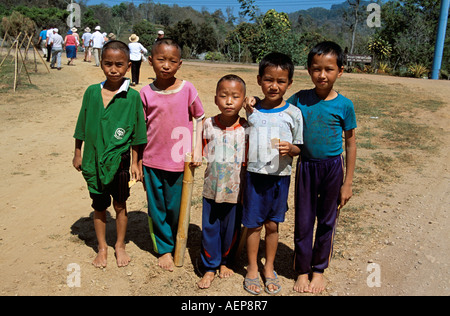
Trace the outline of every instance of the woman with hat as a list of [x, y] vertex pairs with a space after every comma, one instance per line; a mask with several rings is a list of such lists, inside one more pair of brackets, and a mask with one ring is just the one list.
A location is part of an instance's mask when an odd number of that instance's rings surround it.
[[82, 39], [83, 43], [82, 43], [85, 55], [84, 60], [86, 62], [91, 62], [92, 49], [91, 36], [92, 38], [91, 29], [88, 27], [86, 27], [82, 36]]
[[147, 50], [143, 45], [139, 43], [139, 38], [136, 34], [132, 34], [129, 38], [130, 43], [128, 44], [130, 51], [130, 59], [132, 63], [131, 69], [132, 77], [132, 81], [131, 85], [133, 86], [139, 84], [140, 69], [143, 57], [143, 54], [147, 54]]
[[72, 61], [76, 58], [77, 52], [77, 48], [79, 44], [78, 40], [77, 39], [73, 34], [74, 33], [70, 30], [69, 30], [64, 40], [64, 43], [66, 51], [67, 58], [69, 59], [68, 64], [69, 65], [74, 65]]

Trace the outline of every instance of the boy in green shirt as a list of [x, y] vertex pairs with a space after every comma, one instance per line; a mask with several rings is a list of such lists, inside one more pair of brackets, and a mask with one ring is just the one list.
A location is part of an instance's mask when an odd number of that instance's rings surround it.
[[[85, 92], [74, 135], [75, 141], [75, 151], [73, 161], [73, 166], [82, 173], [87, 183], [94, 211], [94, 225], [98, 242], [98, 254], [93, 262], [94, 266], [101, 268], [106, 267], [107, 261], [106, 226], [106, 210], [111, 204], [111, 195], [113, 199], [113, 206], [116, 212], [116, 218], [117, 240], [115, 246], [116, 261], [119, 267], [127, 266], [131, 259], [125, 251], [125, 236], [128, 222], [126, 206], [126, 201], [130, 194], [129, 188], [130, 174], [130, 146], [132, 150], [131, 172], [133, 180], [142, 181], [142, 156], [142, 147], [147, 141], [146, 127], [141, 98], [138, 92], [129, 88], [130, 80], [124, 77], [129, 70], [131, 65], [128, 45], [119, 41], [110, 41], [104, 47], [102, 53], [101, 67], [106, 77], [106, 81], [89, 87]], [[84, 142], [84, 149], [82, 158], [81, 149]]]

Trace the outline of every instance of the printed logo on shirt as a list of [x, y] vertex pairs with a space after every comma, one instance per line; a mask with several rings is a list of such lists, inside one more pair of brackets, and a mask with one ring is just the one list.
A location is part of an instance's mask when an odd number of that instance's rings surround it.
[[119, 140], [123, 139], [123, 138], [125, 134], [125, 130], [122, 128], [118, 128], [115, 132], [114, 137]]

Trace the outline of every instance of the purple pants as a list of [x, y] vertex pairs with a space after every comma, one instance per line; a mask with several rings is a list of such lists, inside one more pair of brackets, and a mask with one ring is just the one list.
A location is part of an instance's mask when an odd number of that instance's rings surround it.
[[[342, 156], [337, 156], [332, 158], [321, 160], [307, 160], [303, 158], [298, 160], [296, 175], [295, 200], [295, 225], [294, 238], [295, 248], [294, 269], [300, 274], [304, 274], [312, 272], [323, 272], [328, 266], [332, 253], [334, 233], [338, 214], [337, 208], [339, 203], [340, 190], [343, 183], [343, 160]], [[317, 226], [314, 244], [313, 239], [314, 224], [317, 216]]]

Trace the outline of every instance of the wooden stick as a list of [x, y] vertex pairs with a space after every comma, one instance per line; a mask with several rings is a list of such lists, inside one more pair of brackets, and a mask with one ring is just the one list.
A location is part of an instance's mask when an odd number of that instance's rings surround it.
[[33, 43], [31, 43], [35, 52], [36, 52], [39, 57], [41, 61], [44, 65], [46, 68], [48, 72], [49, 73], [50, 73], [50, 69], [48, 67], [46, 63], [43, 59], [39, 52]]
[[18, 40], [16, 43], [16, 49], [14, 57], [15, 66], [14, 69], [14, 77], [13, 90], [15, 93], [17, 84], [18, 70]]
[[190, 221], [190, 211], [193, 187], [194, 173], [195, 168], [190, 166], [190, 164], [192, 157], [190, 153], [188, 153], [185, 160], [183, 180], [182, 194], [180, 206], [180, 211], [179, 218], [174, 257], [174, 262], [175, 266], [179, 267], [183, 266], [184, 262], [184, 258], [187, 242], [188, 236], [188, 232]]
[[[28, 79], [30, 84], [32, 84], [30, 76], [26, 66], [25, 61], [21, 52], [19, 48], [19, 52], [22, 62], [23, 66], [25, 69]], [[22, 70], [18, 71], [21, 72], [21, 71]]]
[[3, 46], [5, 42], [6, 38], [8, 34], [9, 26], [5, 31], [5, 32], [2, 43], [0, 48], [0, 52], [3, 52]]
[[235, 261], [237, 262], [240, 258], [241, 253], [246, 243], [248, 231], [248, 229], [247, 227], [243, 227], [241, 230], [241, 234], [239, 244], [235, 254]]
[[30, 35], [26, 34], [24, 35], [29, 38], [25, 51], [25, 60], [28, 60], [28, 53], [30, 45], [32, 41], [32, 39], [34, 35], [35, 34]]
[[21, 36], [21, 31], [15, 40], [12, 44], [8, 51], [8, 52], [4, 57], [1, 63], [0, 62], [0, 67], [1, 67], [8, 56], [9, 56], [10, 52], [16, 44], [16, 41], [18, 41], [20, 34]]

